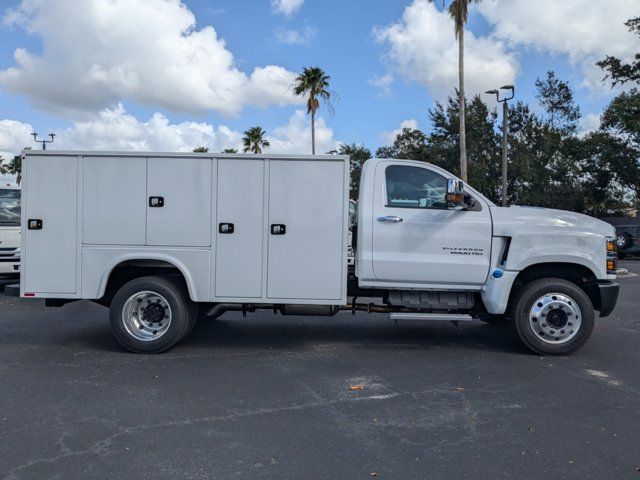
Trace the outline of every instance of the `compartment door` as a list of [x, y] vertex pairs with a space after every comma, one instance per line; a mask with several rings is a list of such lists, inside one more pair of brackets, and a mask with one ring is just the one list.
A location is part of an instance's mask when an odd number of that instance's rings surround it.
[[[268, 266], [268, 298], [333, 301], [340, 301], [343, 297], [346, 255], [345, 246], [345, 207], [347, 200], [345, 192], [345, 170], [343, 161], [329, 161], [307, 160], [301, 161], [271, 160], [269, 172], [269, 223]], [[278, 230], [278, 226], [284, 226], [285, 231]]]
[[[23, 221], [27, 222], [23, 227], [25, 250], [22, 254], [24, 285], [23, 292], [62, 294], [74, 294], [77, 290], [76, 280], [77, 272], [77, 157], [30, 156], [25, 161], [24, 209]], [[29, 229], [28, 220], [41, 221], [34, 229]]]
[[146, 167], [147, 159], [143, 157], [85, 157], [83, 169], [83, 243], [98, 245], [144, 245], [146, 238]]
[[176, 246], [207, 247], [211, 245], [211, 218], [212, 160], [204, 158], [149, 158], [147, 166], [147, 245], [160, 246]]
[[216, 226], [215, 297], [262, 298], [263, 247], [264, 229], [264, 160], [242, 159], [219, 159], [217, 177], [217, 222]]

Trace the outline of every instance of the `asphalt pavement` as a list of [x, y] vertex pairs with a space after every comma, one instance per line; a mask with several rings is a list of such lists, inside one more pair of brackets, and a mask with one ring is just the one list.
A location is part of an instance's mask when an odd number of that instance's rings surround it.
[[[640, 479], [640, 275], [620, 278], [621, 298], [613, 315], [598, 322], [591, 341], [571, 357], [540, 357], [527, 352], [507, 326], [491, 326], [478, 322], [462, 325], [404, 322], [397, 326], [386, 316], [342, 313], [332, 318], [279, 317], [266, 313], [247, 316], [229, 312], [219, 320], [200, 322], [193, 335], [165, 355], [126, 354], [110, 334], [106, 309], [84, 301], [56, 309], [46, 309], [41, 301], [0, 296], [0, 478], [15, 479], [132, 478], [295, 479]], [[639, 275], [640, 261], [623, 261], [622, 266]]]

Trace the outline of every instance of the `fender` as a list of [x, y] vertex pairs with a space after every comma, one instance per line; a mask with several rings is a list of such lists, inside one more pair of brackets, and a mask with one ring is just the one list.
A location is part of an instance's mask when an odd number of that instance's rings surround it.
[[195, 251], [180, 250], [146, 251], [142, 249], [137, 250], [114, 248], [84, 248], [82, 254], [82, 268], [83, 272], [82, 297], [90, 299], [98, 299], [104, 296], [109, 279], [115, 268], [124, 262], [142, 260], [160, 261], [165, 262], [178, 269], [184, 277], [190, 297], [193, 301], [208, 301], [210, 289], [209, 261], [210, 251], [206, 250]]

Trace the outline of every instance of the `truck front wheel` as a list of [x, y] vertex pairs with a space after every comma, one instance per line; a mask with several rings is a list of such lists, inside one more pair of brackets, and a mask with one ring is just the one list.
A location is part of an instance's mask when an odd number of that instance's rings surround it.
[[593, 306], [590, 299], [583, 290], [576, 285], [566, 280], [554, 278], [543, 278], [532, 282], [522, 287], [514, 299], [511, 308], [511, 317], [519, 337], [528, 348], [536, 353], [546, 355], [567, 355], [576, 351], [584, 345], [591, 336], [595, 323]]
[[110, 323], [116, 339], [127, 349], [136, 353], [158, 353], [168, 350], [185, 337], [191, 330], [197, 319], [197, 309], [181, 281], [168, 277], [151, 277], [140, 277], [127, 283], [118, 290], [110, 304]]

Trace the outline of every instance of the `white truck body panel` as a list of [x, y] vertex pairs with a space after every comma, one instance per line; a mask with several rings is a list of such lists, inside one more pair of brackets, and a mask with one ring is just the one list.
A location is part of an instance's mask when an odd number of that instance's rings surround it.
[[266, 251], [264, 244], [265, 238], [264, 234], [266, 197], [265, 182], [265, 163], [262, 159], [238, 161], [234, 159], [219, 159], [218, 163], [217, 182], [217, 221], [215, 225], [233, 223], [235, 228], [234, 235], [221, 233], [216, 228], [217, 242], [217, 254], [215, 258], [215, 295], [219, 297], [260, 299], [263, 295], [263, 287]]
[[[212, 160], [204, 158], [147, 158], [147, 197], [163, 196], [167, 203], [161, 208], [147, 208], [147, 236], [146, 240], [148, 245], [161, 246], [211, 247], [212, 234], [212, 193], [213, 189]], [[190, 186], [187, 191], [184, 186]]]
[[[78, 162], [77, 157], [67, 156], [31, 157], [28, 165], [23, 164], [24, 178], [29, 177], [29, 196], [24, 183], [22, 217], [23, 232], [22, 239], [24, 252], [28, 251], [30, 255], [23, 255], [23, 271], [21, 277], [21, 285], [27, 291], [37, 292], [42, 295], [59, 294], [75, 297], [78, 292], [77, 260], [78, 252]], [[26, 230], [29, 219], [42, 219], [42, 230]], [[24, 231], [37, 234], [24, 234]]]
[[[85, 245], [144, 245], [146, 240], [146, 206], [147, 198], [145, 182], [148, 160], [144, 157], [120, 157], [108, 158], [97, 156], [82, 157], [79, 165], [82, 170], [81, 199], [82, 217], [81, 230], [82, 234], [81, 243]], [[28, 155], [27, 160], [42, 158]], [[26, 179], [25, 190], [30, 189], [30, 185]], [[29, 192], [28, 197], [36, 196]]]
[[[51, 152], [25, 152], [25, 171], [23, 225], [30, 219], [42, 220], [44, 228], [37, 230], [24, 229], [27, 271], [21, 281], [21, 294], [35, 297], [99, 299], [104, 293], [111, 271], [122, 262], [152, 260], [167, 262], [180, 270], [184, 275], [192, 300], [202, 302], [321, 304], [346, 304], [348, 208], [348, 156], [256, 156], [143, 153]], [[286, 235], [273, 235], [271, 224], [286, 224]], [[220, 223], [233, 223], [236, 228], [232, 234], [219, 232]], [[163, 207], [151, 206], [153, 197], [163, 197]]]

